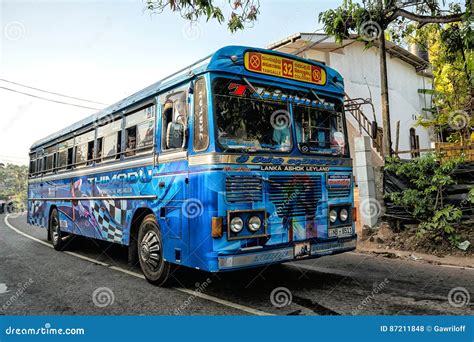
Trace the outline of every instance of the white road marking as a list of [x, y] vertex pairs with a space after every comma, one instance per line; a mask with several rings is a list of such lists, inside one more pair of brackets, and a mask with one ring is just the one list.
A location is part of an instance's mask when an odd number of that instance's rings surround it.
[[[184, 293], [226, 306], [245, 312], [249, 313], [253, 315], [262, 316], [274, 316], [273, 314], [269, 313], [239, 304], [235, 303], [219, 298], [209, 295], [197, 292], [192, 290], [181, 288], [171, 288], [178, 291]], [[95, 260], [73, 252], [66, 251], [62, 252], [81, 259], [87, 261], [103, 266], [116, 271], [136, 277], [142, 279], [146, 279], [142, 274], [131, 271], [99, 261]], [[25, 233], [20, 230], [16, 228], [8, 222], [9, 215], [7, 215], [4, 220], [5, 224], [11, 229], [17, 233], [29, 239], [33, 240], [51, 248], [54, 247], [50, 244], [37, 238]]]
[[10, 292], [8, 289], [7, 285], [3, 283], [0, 283], [0, 295], [3, 294]]

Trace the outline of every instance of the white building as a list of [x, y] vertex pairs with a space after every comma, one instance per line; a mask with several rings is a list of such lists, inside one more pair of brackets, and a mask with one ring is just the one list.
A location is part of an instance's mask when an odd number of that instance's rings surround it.
[[[365, 43], [354, 39], [343, 40], [342, 44], [336, 43], [333, 37], [324, 34], [306, 33], [297, 33], [267, 47], [270, 49], [319, 61], [337, 70], [344, 77], [346, 93], [349, 98], [371, 98], [378, 127], [382, 127], [381, 102], [379, 48], [375, 46], [367, 48]], [[428, 115], [422, 109], [431, 107], [431, 97], [422, 93], [419, 89], [432, 89], [432, 76], [426, 71], [429, 66], [428, 62], [422, 58], [390, 42], [387, 42], [387, 60], [390, 108], [392, 140], [392, 149], [396, 149], [397, 131], [397, 121], [400, 121], [398, 152], [418, 148], [430, 148], [433, 138], [428, 130], [416, 125], [417, 116]], [[351, 140], [360, 134], [359, 123], [353, 115], [347, 114], [349, 124], [348, 129]], [[360, 108], [370, 122], [375, 119], [371, 105], [365, 105]], [[373, 159], [374, 165], [382, 165], [382, 160], [374, 148]], [[410, 158], [410, 154], [402, 154], [401, 158]], [[381, 133], [378, 139], [381, 143]], [[362, 130], [362, 134], [368, 134]], [[351, 141], [351, 150], [353, 145]]]

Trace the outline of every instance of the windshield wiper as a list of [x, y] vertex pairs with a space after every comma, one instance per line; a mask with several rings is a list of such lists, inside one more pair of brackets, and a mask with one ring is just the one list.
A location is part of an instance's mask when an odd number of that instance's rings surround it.
[[229, 146], [223, 150], [223, 154], [224, 153], [231, 150], [238, 151], [242, 152], [247, 153], [257, 152], [258, 150], [256, 148], [252, 147], [235, 147]]
[[242, 79], [251, 89], [262, 101], [263, 99], [263, 97], [259, 94], [261, 93], [258, 93], [256, 89], [250, 82], [247, 78], [243, 77], [242, 78]]

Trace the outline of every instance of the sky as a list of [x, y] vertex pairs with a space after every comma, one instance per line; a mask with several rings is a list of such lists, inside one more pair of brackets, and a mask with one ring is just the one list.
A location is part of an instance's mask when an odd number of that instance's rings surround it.
[[[203, 20], [191, 25], [176, 13], [166, 12], [152, 15], [144, 9], [145, 0], [57, 1], [44, 1], [0, 0], [0, 161], [6, 163], [27, 164], [29, 147], [36, 141], [94, 113], [97, 110], [75, 107], [46, 101], [6, 90], [1, 87], [8, 88], [60, 101], [101, 109], [105, 105], [74, 100], [40, 92], [5, 82], [10, 81], [49, 91], [107, 104], [113, 103], [206, 56], [225, 45], [243, 45], [263, 47], [298, 32], [313, 32], [322, 28], [316, 19], [321, 11], [339, 6], [342, 0], [261, 0], [261, 12], [258, 22], [244, 31], [232, 35], [225, 25]], [[221, 1], [224, 8], [229, 9], [227, 1]]]

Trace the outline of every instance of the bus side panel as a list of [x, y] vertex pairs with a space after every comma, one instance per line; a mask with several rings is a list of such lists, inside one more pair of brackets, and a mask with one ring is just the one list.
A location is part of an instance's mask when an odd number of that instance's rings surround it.
[[211, 234], [212, 218], [220, 216], [218, 210], [218, 194], [223, 191], [222, 173], [218, 171], [216, 172], [199, 172], [197, 168], [190, 172], [189, 179], [190, 190], [189, 194], [190, 202], [188, 203], [189, 207], [194, 206], [195, 211], [187, 210], [192, 214], [189, 215], [191, 260], [193, 264], [203, 270], [217, 271], [217, 253], [213, 251], [213, 239]]
[[160, 164], [157, 172], [153, 174], [153, 181], [151, 185], [151, 190], [157, 197], [156, 201], [152, 204], [160, 227], [163, 239], [164, 257], [167, 261], [188, 266], [193, 267], [193, 263], [190, 262], [189, 255], [189, 230], [187, 204], [190, 203], [187, 199], [187, 192], [188, 185], [186, 182], [188, 175], [188, 162], [184, 160]]

